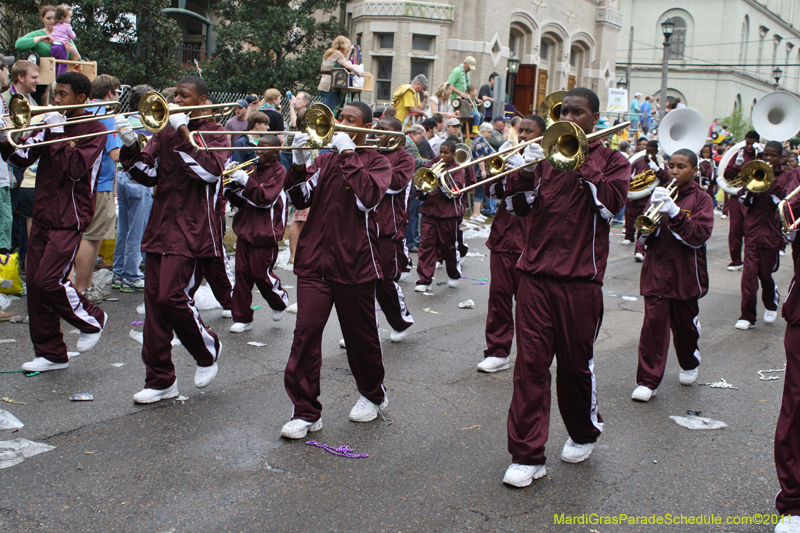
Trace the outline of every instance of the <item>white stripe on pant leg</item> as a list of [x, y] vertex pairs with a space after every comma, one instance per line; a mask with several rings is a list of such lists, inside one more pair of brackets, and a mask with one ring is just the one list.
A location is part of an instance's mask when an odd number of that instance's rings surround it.
[[394, 287], [399, 304], [400, 308], [400, 313], [401, 317], [406, 323], [410, 324], [414, 324], [414, 320], [407, 308], [406, 304], [404, 300], [404, 295], [402, 290], [400, 286], [397, 282], [392, 282]]
[[454, 247], [457, 270], [459, 275], [459, 281], [462, 275], [461, 266], [461, 259], [460, 257], [458, 237], [459, 222], [457, 219], [455, 222], [455, 233], [454, 235], [455, 239], [455, 243]]
[[60, 286], [63, 287], [66, 296], [71, 306], [74, 315], [79, 319], [83, 321], [89, 326], [98, 328], [102, 331], [103, 327], [96, 318], [89, 314], [86, 310], [82, 302], [76, 289], [67, 278], [70, 271], [79, 247], [79, 243], [74, 249], [72, 256], [70, 260], [62, 271], [62, 275], [59, 281]]
[[210, 335], [208, 331], [199, 320], [199, 313], [190, 294], [190, 292], [194, 285], [197, 265], [197, 260], [195, 260], [192, 275], [187, 287], [184, 290], [188, 300], [187, 304], [192, 312], [194, 320], [198, 328], [198, 332], [203, 340], [205, 347], [212, 356], [215, 363], [219, 354], [216, 349], [214, 338]]
[[780, 296], [777, 283], [774, 283], [774, 303], [777, 309], [780, 301]]
[[284, 304], [288, 307], [289, 302], [288, 295], [285, 290], [283, 290], [278, 279], [272, 275], [272, 267], [268, 265], [267, 272], [267, 276], [272, 286], [271, 292], [278, 296]]
[[[602, 433], [604, 423], [598, 421], [598, 414], [599, 410], [598, 406], [597, 397], [596, 379], [594, 371], [594, 357], [591, 358], [588, 365], [591, 376], [591, 398], [590, 417], [593, 425]], [[598, 334], [600, 325], [600, 320], [598, 320], [592, 345], [592, 351]]]
[[[224, 265], [226, 275], [232, 288], [235, 284], [235, 276], [231, 269], [227, 254], [223, 252], [222, 257]], [[231, 291], [232, 296], [233, 291]]]

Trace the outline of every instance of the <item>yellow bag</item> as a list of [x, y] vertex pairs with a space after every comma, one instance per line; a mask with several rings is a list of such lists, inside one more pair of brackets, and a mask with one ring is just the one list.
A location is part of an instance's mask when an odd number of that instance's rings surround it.
[[12, 295], [17, 295], [22, 294], [23, 290], [22, 280], [21, 280], [18, 269], [18, 253], [10, 254], [0, 255], [0, 293]]
[[103, 239], [100, 250], [99, 254], [106, 263], [113, 264], [115, 248], [115, 239]]

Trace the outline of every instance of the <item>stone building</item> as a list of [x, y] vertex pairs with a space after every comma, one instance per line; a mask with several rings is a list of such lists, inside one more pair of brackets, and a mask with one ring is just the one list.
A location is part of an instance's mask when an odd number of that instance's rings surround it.
[[416, 74], [425, 73], [429, 80], [429, 93], [445, 81], [453, 68], [461, 64], [467, 55], [475, 56], [478, 72], [470, 73], [472, 85], [485, 84], [493, 71], [505, 75], [507, 58], [513, 53], [522, 61], [515, 82], [514, 103], [520, 112], [527, 113], [536, 109], [546, 94], [554, 90], [583, 86], [591, 88], [598, 93], [604, 107], [609, 87], [616, 87], [615, 65], [617, 36], [623, 23], [617, 0], [448, 0], [439, 2], [383, 0], [346, 1], [343, 18], [352, 41], [361, 46], [364, 65], [376, 78], [375, 90], [363, 99], [389, 101], [395, 88], [410, 81]]
[[[676, 25], [671, 39], [667, 98], [681, 97], [684, 104], [699, 111], [709, 121], [730, 115], [734, 108], [740, 108], [748, 115], [759, 98], [775, 89], [776, 82], [772, 74], [776, 66], [781, 69], [779, 88], [796, 93], [800, 92], [800, 3], [796, 0], [674, 0], [667, 4], [658, 0], [620, 0], [619, 9], [624, 15], [623, 27], [618, 36], [616, 64], [618, 80], [625, 77], [630, 47], [631, 73], [628, 88], [630, 95], [638, 92], [660, 96], [663, 50], [663, 36], [660, 23], [670, 17]], [[633, 26], [633, 48], [629, 46], [631, 26]]]

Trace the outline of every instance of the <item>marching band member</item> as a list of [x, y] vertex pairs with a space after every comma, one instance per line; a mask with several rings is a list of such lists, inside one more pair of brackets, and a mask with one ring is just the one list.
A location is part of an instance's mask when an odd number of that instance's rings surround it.
[[[634, 258], [636, 262], [642, 262], [644, 258], [644, 245], [636, 239], [635, 221], [637, 217], [643, 214], [648, 203], [649, 198], [645, 197], [637, 200], [628, 199], [626, 202], [625, 215], [625, 239], [623, 242], [636, 242]], [[658, 152], [659, 148], [658, 141], [653, 140], [647, 142], [645, 146], [646, 156], [638, 160], [631, 164], [631, 169], [632, 177], [641, 173], [645, 172], [649, 169], [653, 170], [662, 185], [666, 185], [667, 181], [667, 172], [664, 167], [664, 163], [658, 156]]]
[[[630, 245], [636, 243], [636, 231], [634, 226], [635, 216], [631, 218], [627, 215], [629, 211], [637, 212], [636, 216], [644, 212], [644, 204], [646, 204], [646, 199], [634, 200], [630, 199], [626, 199], [625, 208], [625, 230], [624, 228], [625, 237], [622, 242], [623, 245]], [[635, 150], [635, 154], [645, 151], [649, 140], [644, 136], [639, 136], [634, 145]], [[644, 164], [642, 172], [646, 170], [649, 165], [647, 158], [642, 158], [636, 161]], [[632, 175], [636, 175], [635, 174], [632, 167]]]
[[[476, 366], [479, 371], [490, 373], [508, 369], [510, 352], [514, 334], [513, 302], [517, 292], [520, 274], [515, 268], [524, 247], [524, 236], [523, 219], [509, 214], [504, 199], [504, 190], [506, 179], [485, 186], [487, 197], [497, 198], [497, 210], [486, 245], [490, 252], [490, 286], [487, 312], [485, 337], [487, 346], [483, 361]], [[544, 119], [536, 115], [528, 115], [519, 122], [519, 142], [525, 142], [541, 136], [546, 128]], [[516, 168], [525, 163], [521, 155], [515, 153], [506, 163], [506, 168]], [[501, 146], [501, 151], [511, 146], [510, 141]]]
[[[286, 189], [291, 202], [298, 209], [310, 208], [307, 221], [302, 230], [295, 257], [294, 271], [297, 276], [297, 299], [298, 311], [293, 342], [285, 373], [285, 388], [294, 406], [292, 419], [283, 426], [280, 436], [293, 439], [303, 438], [308, 432], [322, 429], [320, 394], [321, 340], [331, 309], [335, 305], [346, 344], [349, 364], [361, 395], [348, 417], [352, 422], [367, 422], [375, 419], [389, 403], [383, 383], [384, 371], [375, 304], [376, 285], [381, 277], [378, 231], [374, 210], [385, 194], [391, 182], [391, 168], [387, 159], [375, 150], [354, 148], [365, 143], [365, 133], [340, 133], [333, 135], [332, 143], [338, 152], [322, 154], [307, 168], [310, 150], [293, 150], [293, 166], [287, 174]], [[342, 124], [363, 128], [371, 128], [372, 114], [370, 107], [360, 101], [344, 106], [340, 114]], [[296, 134], [292, 146], [303, 146], [308, 140], [308, 134]]]
[[[415, 159], [403, 146], [395, 150], [382, 153], [391, 164], [392, 178], [386, 194], [375, 209], [375, 217], [378, 224], [381, 262], [382, 280], [377, 286], [376, 298], [392, 329], [390, 338], [392, 342], [400, 342], [404, 339], [407, 329], [414, 324], [414, 320], [407, 307], [402, 289], [398, 283], [402, 270], [401, 265], [405, 252], [405, 220], [407, 216], [407, 203], [413, 187], [411, 182], [415, 168]], [[402, 123], [395, 117], [384, 116], [377, 123], [378, 129], [398, 132], [402, 131]]]
[[[221, 231], [214, 209], [221, 176], [228, 151], [196, 151], [189, 141], [190, 131], [224, 131], [223, 127], [208, 119], [189, 119], [204, 114], [201, 110], [191, 111], [190, 116], [172, 109], [169, 115], [170, 126], [152, 136], [144, 149], [140, 148], [129, 122], [123, 117], [116, 118], [116, 128], [123, 130], [120, 136], [125, 147], [120, 154], [120, 161], [132, 179], [146, 186], [156, 186], [151, 215], [142, 240], [142, 250], [148, 254], [145, 264], [145, 287], [144, 300], [147, 318], [145, 322], [142, 358], [146, 368], [145, 387], [133, 397], [135, 403], [150, 403], [179, 396], [171, 354], [173, 330], [198, 365], [195, 377], [195, 387], [204, 388], [216, 377], [221, 344], [217, 336], [203, 324], [190, 293], [195, 284], [199, 264], [220, 257], [224, 252]], [[184, 76], [177, 84], [174, 103], [180, 106], [198, 106], [207, 104], [208, 88], [206, 82], [197, 76]], [[206, 142], [209, 146], [220, 147], [228, 146], [227, 135], [207, 136]]]
[[794, 173], [789, 169], [782, 169], [780, 162], [782, 147], [778, 141], [768, 141], [761, 155], [763, 160], [774, 169], [774, 182], [770, 189], [762, 193], [754, 193], [743, 187], [739, 193], [739, 200], [744, 207], [744, 238], [746, 243], [741, 284], [742, 297], [740, 318], [735, 325], [736, 329], [746, 330], [755, 327], [758, 287], [760, 281], [762, 289], [762, 301], [765, 307], [763, 319], [765, 323], [773, 323], [776, 318], [780, 296], [772, 275], [779, 267], [779, 252], [784, 245], [784, 241], [776, 214], [777, 203], [795, 187]]
[[[259, 161], [250, 176], [243, 170], [233, 171], [230, 181], [239, 185], [235, 188], [225, 188], [225, 195], [238, 210], [234, 216], [233, 229], [237, 237], [235, 269], [235, 283], [233, 288], [232, 311], [234, 322], [230, 329], [233, 334], [250, 330], [253, 324], [252, 291], [254, 283], [272, 310], [273, 321], [280, 321], [288, 304], [288, 295], [281, 285], [281, 281], [273, 270], [285, 229], [287, 211], [283, 189], [286, 172], [278, 160], [279, 150], [258, 150]], [[259, 139], [258, 146], [278, 147], [282, 144], [276, 136], [269, 135]]]
[[[448, 286], [454, 288], [460, 283], [461, 273], [458, 245], [458, 232], [463, 212], [461, 198], [449, 198], [441, 189], [437, 188], [426, 195], [418, 191], [418, 195], [424, 199], [421, 207], [420, 242], [417, 269], [418, 279], [415, 288], [416, 293], [430, 290], [438, 253], [444, 262], [449, 279]], [[444, 162], [447, 169], [451, 169], [457, 166], [455, 158], [456, 143], [449, 140], [442, 143], [438, 156], [424, 165], [429, 168], [440, 160]], [[461, 188], [465, 186], [465, 170], [461, 169], [451, 175], [457, 187]]]
[[[730, 218], [728, 240], [731, 261], [727, 267], [729, 271], [743, 270], [742, 253], [742, 243], [744, 235], [744, 219], [746, 210], [737, 199], [726, 195], [723, 214]], [[724, 178], [729, 181], [735, 178], [745, 164], [759, 158], [759, 152], [763, 149], [758, 142], [760, 136], [754, 131], [748, 131], [745, 136], [746, 146], [738, 152], [733, 164], [729, 164], [724, 172]]]
[[[569, 434], [561, 455], [563, 462], [577, 463], [587, 459], [604, 426], [598, 407], [594, 363], [594, 344], [602, 321], [603, 309], [602, 281], [608, 255], [610, 220], [624, 204], [630, 179], [630, 166], [625, 155], [591, 142], [585, 162], [578, 169], [568, 172], [559, 171], [544, 162], [512, 175], [511, 194], [504, 199], [512, 214], [525, 217], [525, 244], [517, 268], [520, 272], [516, 311], [517, 358], [514, 370], [514, 388], [508, 419], [508, 447], [513, 461], [502, 480], [512, 486], [523, 487], [546, 474], [544, 451], [549, 429], [551, 366], [554, 353], [558, 361], [557, 388], [559, 409]], [[562, 101], [560, 118], [574, 123], [588, 134], [599, 119], [599, 98], [587, 88], [576, 88], [567, 92]], [[541, 148], [534, 143], [526, 148], [523, 155], [526, 162], [536, 161], [544, 155]]]
[[632, 400], [646, 402], [654, 395], [663, 377], [668, 355], [670, 330], [672, 330], [675, 349], [681, 369], [679, 379], [682, 385], [691, 385], [697, 379], [700, 356], [698, 345], [700, 332], [698, 300], [708, 292], [708, 277], [705, 245], [713, 230], [713, 204], [710, 197], [699, 186], [694, 179], [697, 174], [697, 155], [689, 149], [678, 149], [669, 158], [669, 180], [677, 180], [678, 193], [674, 201], [667, 188], [657, 187], [651, 196], [649, 206], [664, 202], [658, 211], [664, 214], [654, 232], [640, 237], [647, 249], [641, 273], [640, 286], [644, 302], [645, 313], [640, 338], [638, 356], [637, 387], [632, 394]]
[[698, 167], [697, 181], [701, 188], [711, 197], [714, 207], [716, 207], [716, 201], [715, 194], [717, 189], [716, 184], [716, 165], [713, 156], [712, 145], [706, 145], [701, 148], [700, 155], [700, 161]]
[[[3, 133], [0, 148], [2, 157], [19, 168], [26, 168], [38, 161], [34, 210], [27, 251], [27, 279], [29, 326], [36, 359], [22, 365], [22, 370], [39, 372], [68, 368], [69, 360], [60, 325], [60, 318], [81, 331], [76, 350], [83, 353], [96, 345], [108, 320], [107, 315], [78, 292], [68, 277], [81, 241], [82, 234], [93, 218], [96, 187], [106, 136], [101, 135], [79, 140], [37, 147], [39, 142], [108, 131], [98, 120], [72, 125], [62, 125], [68, 118], [75, 119], [91, 116], [85, 109], [72, 109], [63, 114], [55, 112], [45, 114], [44, 122], [55, 127], [36, 131], [27, 138], [25, 149], [15, 151]], [[56, 106], [88, 104], [92, 84], [85, 75], [75, 71], [57, 76], [54, 101]]]

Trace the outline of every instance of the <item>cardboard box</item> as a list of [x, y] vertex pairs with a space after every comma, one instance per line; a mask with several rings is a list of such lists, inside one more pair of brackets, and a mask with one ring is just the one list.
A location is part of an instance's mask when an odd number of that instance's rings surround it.
[[[41, 57], [39, 67], [39, 84], [51, 84], [56, 78], [55, 74], [56, 60], [51, 57]], [[97, 75], [97, 63], [94, 61], [68, 61], [68, 70], [73, 70], [76, 64], [78, 70], [88, 77], [91, 82]]]

